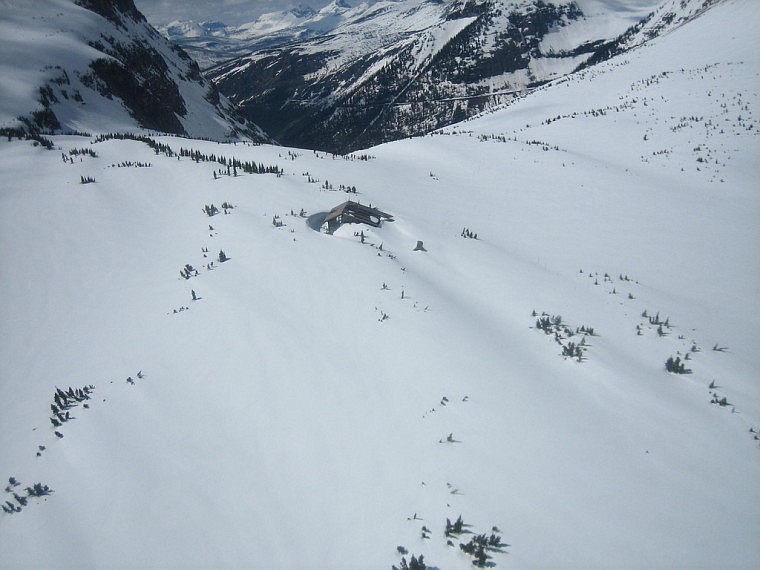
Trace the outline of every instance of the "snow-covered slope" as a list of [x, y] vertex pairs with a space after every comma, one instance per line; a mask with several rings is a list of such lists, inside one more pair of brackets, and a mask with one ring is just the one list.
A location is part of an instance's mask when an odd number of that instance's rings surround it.
[[[188, 51], [198, 61], [209, 66], [236, 57], [244, 56], [261, 49], [282, 46], [319, 36], [329, 36], [335, 33], [345, 35], [349, 28], [371, 25], [377, 16], [389, 15], [394, 21], [394, 29], [411, 7], [419, 8], [422, 4], [422, 13], [428, 20], [426, 26], [433, 25], [446, 5], [464, 5], [461, 1], [433, 1], [417, 0], [405, 2], [381, 0], [380, 6], [363, 2], [352, 7], [344, 2], [331, 2], [319, 10], [303, 7], [285, 11], [266, 13], [251, 22], [239, 25], [229, 25], [216, 21], [203, 22], [174, 20], [168, 23], [157, 24], [157, 29], [174, 42]], [[583, 44], [600, 40], [613, 40], [629, 27], [636, 24], [659, 4], [656, 0], [638, 0], [624, 3], [606, 0], [578, 0], [574, 2], [586, 17], [570, 29], [560, 30], [561, 34], [552, 34], [552, 39], [564, 38], [565, 43], [560, 50], [572, 50]], [[382, 34], [376, 33], [371, 35], [375, 40], [383, 41]], [[388, 33], [387, 21], [385, 26], [377, 26], [378, 30]], [[365, 41], [370, 34], [363, 34]], [[520, 4], [512, 2], [513, 7]]]
[[158, 24], [157, 29], [173, 42], [189, 52], [204, 67], [210, 67], [226, 60], [244, 56], [261, 49], [285, 45], [321, 35], [328, 35], [338, 26], [367, 12], [368, 6], [364, 3], [354, 8], [340, 2], [332, 2], [317, 11], [307, 7], [300, 7], [289, 10], [265, 13], [253, 21], [236, 26], [217, 22], [173, 21], [166, 24]]
[[615, 38], [598, 46], [595, 53], [580, 65], [581, 68], [589, 66], [631, 49], [661, 35], [665, 35], [694, 19], [699, 17], [720, 0], [666, 0], [660, 4], [644, 18]]
[[344, 3], [335, 1], [327, 4], [320, 10], [303, 7], [288, 10], [265, 13], [254, 20], [237, 26], [229, 25], [219, 22], [174, 21], [157, 25], [157, 29], [174, 43], [181, 46], [194, 56], [200, 63], [208, 67], [232, 58], [244, 56], [261, 49], [285, 45], [320, 35], [328, 35], [340, 25], [352, 20], [363, 18], [369, 10], [369, 6], [365, 3], [353, 8]]
[[[568, 73], [587, 60], [598, 48], [637, 22], [658, 3], [654, 0], [625, 4], [595, 0], [549, 3], [527, 0], [452, 1], [388, 0], [352, 8], [335, 3], [319, 12], [296, 20], [291, 13], [269, 16], [220, 42], [215, 38], [204, 47], [228, 60], [207, 70], [224, 94], [240, 105], [247, 115], [283, 143], [342, 152], [422, 133], [450, 124], [514, 97], [516, 93]], [[180, 43], [191, 50], [206, 40], [194, 37]], [[293, 26], [284, 28], [276, 22], [293, 21]]]
[[[391, 568], [422, 554], [429, 568], [471, 569], [473, 557], [460, 549], [480, 533], [500, 535], [502, 545], [486, 551], [497, 568], [758, 568], [760, 521], [760, 395], [754, 326], [760, 320], [757, 167], [760, 57], [754, 39], [760, 8], [751, 0], [719, 2], [701, 17], [625, 55], [533, 92], [510, 106], [431, 136], [390, 143], [347, 157], [269, 146], [227, 145], [162, 136], [158, 141], [183, 154], [179, 159], [138, 141], [53, 137], [61, 151], [46, 151], [25, 141], [0, 141], [0, 170], [7, 183], [0, 191], [2, 274], [0, 287], [0, 444], [4, 500], [21, 512], [0, 513], [0, 565], [4, 568]], [[349, 197], [394, 215], [379, 228], [345, 225], [332, 236], [312, 230], [327, 211]], [[282, 174], [244, 174], [246, 161], [279, 168]], [[691, 373], [667, 373], [665, 363], [672, 356]], [[230, 170], [207, 160], [212, 156], [240, 159]], [[76, 402], [76, 390], [91, 385], [90, 399]], [[444, 535], [460, 514], [466, 527]], [[703, 40], [712, 33], [727, 40], [710, 46]], [[212, 203], [221, 211], [209, 218], [203, 208]]]
[[138, 127], [158, 131], [221, 140], [243, 136], [261, 140], [266, 138], [260, 130], [237, 115], [229, 101], [219, 94], [215, 86], [201, 75], [199, 67], [184, 51], [168, 42], [149, 25], [130, 0], [41, 0], [33, 2], [3, 0], [0, 4], [0, 71], [4, 79], [0, 85], [0, 127], [49, 132], [132, 130]]

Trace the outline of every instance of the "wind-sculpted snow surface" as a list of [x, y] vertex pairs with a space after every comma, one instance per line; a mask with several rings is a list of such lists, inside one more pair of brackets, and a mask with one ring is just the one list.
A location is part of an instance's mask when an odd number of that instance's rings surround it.
[[[7, 511], [0, 513], [0, 568], [389, 568], [423, 558], [428, 568], [466, 569], [475, 562], [502, 568], [756, 568], [760, 563], [760, 400], [756, 343], [760, 196], [757, 192], [759, 56], [753, 45], [758, 6], [748, 0], [720, 3], [699, 18], [646, 46], [539, 90], [507, 107], [429, 136], [392, 143], [352, 155], [172, 138], [54, 136], [52, 152], [29, 140], [0, 140], [2, 267], [0, 317], [0, 474]], [[393, 215], [380, 226], [344, 224], [329, 236], [307, 222], [350, 198]], [[729, 40], [706, 46], [707, 32]]]

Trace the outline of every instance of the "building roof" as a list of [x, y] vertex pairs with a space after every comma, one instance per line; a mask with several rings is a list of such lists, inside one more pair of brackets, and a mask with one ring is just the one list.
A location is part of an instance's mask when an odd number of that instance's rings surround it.
[[377, 218], [378, 222], [384, 218], [392, 222], [393, 218], [391, 215], [371, 206], [366, 206], [349, 200], [333, 208], [327, 215], [324, 221], [328, 222], [335, 219], [345, 213], [358, 217]]

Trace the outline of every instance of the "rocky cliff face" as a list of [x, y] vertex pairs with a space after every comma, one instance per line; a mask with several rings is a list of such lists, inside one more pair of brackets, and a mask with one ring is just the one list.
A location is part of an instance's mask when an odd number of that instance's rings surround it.
[[[202, 75], [198, 64], [179, 47], [171, 44], [150, 26], [131, 0], [42, 0], [31, 5], [20, 3], [12, 7], [8, 32], [2, 34], [6, 67], [18, 68], [18, 76], [24, 78], [23, 87], [5, 102], [2, 115], [4, 126], [19, 124], [26, 130], [43, 132], [121, 130], [134, 128], [207, 138], [224, 139], [244, 136], [266, 141], [262, 131], [240, 115], [229, 101], [219, 94], [217, 87]], [[13, 53], [26, 54], [36, 67], [33, 73], [24, 72], [26, 61]], [[23, 89], [29, 91], [32, 97], [23, 97]]]
[[133, 0], [75, 0], [76, 4], [101, 15], [112, 22], [118, 24], [123, 24], [123, 18], [126, 17], [137, 22], [142, 22], [146, 21], [144, 17], [135, 6]]

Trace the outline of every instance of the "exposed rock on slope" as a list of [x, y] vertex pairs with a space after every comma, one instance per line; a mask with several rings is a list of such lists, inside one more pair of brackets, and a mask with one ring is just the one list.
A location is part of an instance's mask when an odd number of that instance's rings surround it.
[[150, 26], [131, 0], [42, 0], [33, 4], [11, 1], [9, 8], [0, 21], [2, 44], [0, 63], [6, 77], [13, 77], [12, 81], [1, 87], [0, 126], [43, 132], [124, 130], [138, 128], [197, 137], [224, 139], [244, 136], [266, 141], [262, 131], [237, 114], [230, 102], [220, 95], [215, 85], [201, 75], [199, 65], [179, 47], [173, 46]]

